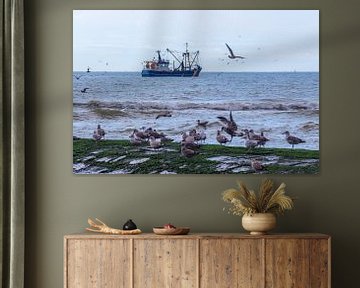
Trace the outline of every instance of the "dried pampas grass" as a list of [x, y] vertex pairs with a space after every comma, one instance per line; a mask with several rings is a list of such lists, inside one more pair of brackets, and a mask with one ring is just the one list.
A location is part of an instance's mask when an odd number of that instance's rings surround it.
[[294, 199], [287, 195], [285, 195], [285, 190], [286, 186], [283, 182], [275, 191], [273, 181], [269, 179], [264, 179], [261, 183], [258, 193], [247, 188], [244, 182], [241, 181], [237, 181], [238, 189], [232, 188], [225, 190], [222, 195], [222, 199], [226, 202], [230, 204], [229, 212], [234, 215], [249, 215], [257, 213], [266, 213], [283, 214], [287, 210], [293, 209], [294, 205]]

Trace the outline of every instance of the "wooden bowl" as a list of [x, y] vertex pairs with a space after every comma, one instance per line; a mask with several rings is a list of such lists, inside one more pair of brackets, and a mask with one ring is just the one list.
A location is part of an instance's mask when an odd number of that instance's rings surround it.
[[185, 235], [189, 233], [190, 229], [189, 227], [185, 227], [169, 228], [158, 227], [154, 227], [153, 230], [154, 233], [158, 235]]

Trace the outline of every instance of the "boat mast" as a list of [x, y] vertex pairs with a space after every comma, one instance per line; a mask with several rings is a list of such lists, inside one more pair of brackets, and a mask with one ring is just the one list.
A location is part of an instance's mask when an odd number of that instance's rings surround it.
[[183, 52], [183, 57], [184, 61], [183, 59], [185, 66], [184, 64], [185, 71], [188, 67], [190, 71], [191, 67], [190, 62], [190, 58], [189, 54], [190, 55], [188, 51], [188, 44], [186, 41], [186, 50], [184, 54]]
[[195, 54], [195, 55], [192, 62], [191, 62], [190, 66], [192, 66], [197, 58], [198, 58], [199, 52], [198, 50]]
[[167, 52], [171, 53], [172, 57], [173, 56], [180, 64], [181, 62], [171, 50], [167, 48], [167, 50], [166, 48]]
[[158, 55], [158, 60], [160, 63], [162, 59], [161, 58], [160, 52], [162, 51], [158, 50], [156, 51]]
[[[190, 53], [188, 49], [188, 43], [186, 43], [186, 49], [184, 53], [182, 53], [182, 60], [181, 60], [176, 56], [174, 52], [167, 48], [166, 51], [170, 53], [176, 60], [180, 65], [179, 66], [177, 69], [184, 70], [191, 70], [192, 67], [194, 63], [198, 57], [199, 53], [199, 51], [196, 52], [194, 57], [192, 60], [190, 57]], [[160, 58], [160, 53], [159, 56]], [[173, 65], [174, 67], [174, 64]]]
[[[182, 67], [183, 67], [183, 61], [180, 61], [176, 56], [171, 50], [167, 48], [166, 51], [167, 49], [167, 53], [168, 52], [179, 62], [180, 66], [177, 68]], [[173, 65], [174, 67], [174, 64]]]

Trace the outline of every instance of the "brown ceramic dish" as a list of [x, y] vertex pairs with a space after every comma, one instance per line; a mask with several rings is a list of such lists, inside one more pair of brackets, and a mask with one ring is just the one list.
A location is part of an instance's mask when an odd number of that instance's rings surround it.
[[158, 227], [154, 227], [153, 230], [154, 233], [158, 235], [185, 235], [189, 233], [190, 229], [189, 227], [185, 227], [169, 228]]

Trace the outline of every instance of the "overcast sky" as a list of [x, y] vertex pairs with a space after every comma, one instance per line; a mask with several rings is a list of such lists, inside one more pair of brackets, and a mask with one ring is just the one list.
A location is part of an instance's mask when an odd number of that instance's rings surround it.
[[[143, 61], [153, 59], [156, 50], [165, 51], [167, 47], [172, 50], [181, 51], [185, 49], [185, 42], [189, 44], [189, 51], [200, 51], [200, 63], [204, 71], [295, 71], [319, 71], [319, 10], [158, 10], [74, 10], [73, 15], [73, 71], [84, 71], [89, 66], [94, 71], [141, 71]], [[229, 60], [226, 55], [228, 51], [224, 43], [229, 44], [236, 54], [246, 57], [244, 61]], [[167, 58], [172, 62], [172, 58], [168, 54]]]

